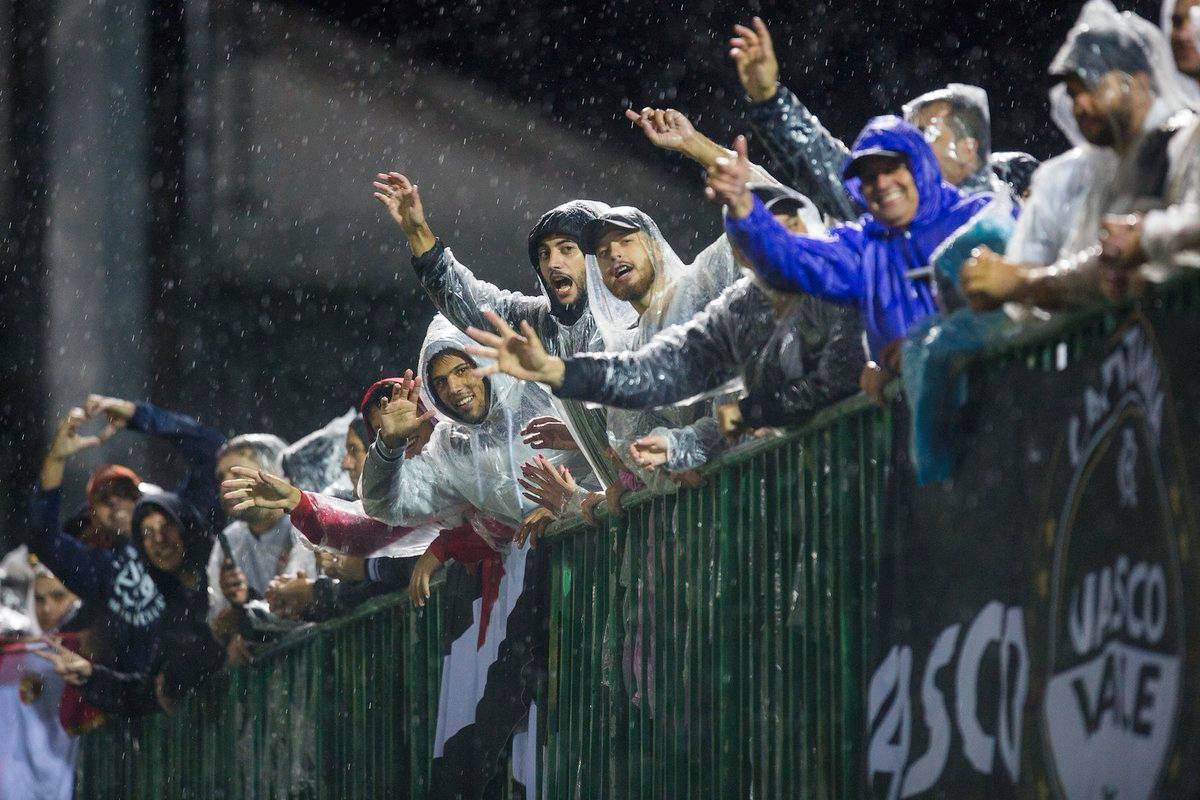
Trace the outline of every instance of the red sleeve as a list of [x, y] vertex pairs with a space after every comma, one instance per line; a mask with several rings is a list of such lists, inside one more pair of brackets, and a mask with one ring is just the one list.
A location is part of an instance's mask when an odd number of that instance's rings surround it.
[[319, 544], [323, 542], [324, 536], [324, 531], [317, 516], [316, 511], [312, 502], [310, 493], [302, 491], [300, 500], [296, 506], [290, 513], [290, 518], [293, 526], [312, 542]]
[[393, 527], [368, 516], [354, 504], [321, 494], [302, 492], [301, 500], [290, 514], [293, 525], [311, 541], [335, 548], [352, 555], [367, 555], [409, 533], [413, 528], [398, 526]]
[[482, 537], [468, 525], [463, 525], [456, 528], [441, 531], [428, 548], [441, 563], [451, 558], [461, 563], [468, 564], [481, 561], [490, 556], [495, 552]]

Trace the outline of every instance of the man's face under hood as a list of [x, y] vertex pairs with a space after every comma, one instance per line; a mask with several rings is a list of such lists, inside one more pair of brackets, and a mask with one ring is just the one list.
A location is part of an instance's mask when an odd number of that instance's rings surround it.
[[537, 247], [538, 269], [548, 290], [552, 293], [559, 304], [565, 307], [586, 301], [586, 267], [585, 256], [579, 244], [572, 238], [558, 234], [553, 234], [544, 238]]
[[944, 180], [958, 187], [981, 167], [978, 153], [979, 143], [976, 139], [960, 135], [959, 124], [954, 118], [950, 104], [944, 101], [934, 101], [921, 106], [917, 111], [913, 123], [924, 135], [936, 157]]
[[655, 271], [647, 238], [643, 232], [620, 229], [613, 229], [600, 240], [596, 249], [596, 256], [604, 283], [611, 293], [620, 300], [643, 305], [654, 284]]
[[891, 228], [903, 228], [909, 225], [915, 217], [919, 207], [919, 193], [911, 171], [903, 160], [885, 156], [877, 156], [866, 160], [859, 172], [862, 194], [869, 212], [881, 223]]
[[475, 376], [473, 372], [475, 365], [454, 352], [445, 352], [434, 357], [428, 369], [430, 388], [441, 404], [455, 416], [467, 423], [476, 424], [484, 419], [487, 409], [487, 389], [484, 379]]
[[1139, 132], [1133, 129], [1139, 125], [1137, 110], [1150, 104], [1149, 76], [1144, 73], [1132, 75], [1116, 70], [1103, 74], [1093, 85], [1076, 76], [1067, 77], [1065, 83], [1072, 102], [1072, 112], [1082, 134], [1090, 144], [1100, 147], [1112, 147], [1120, 141], [1129, 141]]
[[145, 514], [140, 523], [142, 545], [148, 559], [153, 566], [165, 572], [174, 573], [182, 564], [186, 552], [180, 532], [176, 524], [160, 511], [154, 510]]

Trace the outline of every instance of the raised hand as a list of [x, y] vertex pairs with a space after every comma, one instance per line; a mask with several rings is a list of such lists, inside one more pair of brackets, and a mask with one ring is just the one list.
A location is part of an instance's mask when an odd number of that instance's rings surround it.
[[406, 234], [428, 227], [418, 189], [405, 175], [397, 172], [378, 173], [373, 184], [375, 190], [374, 195], [388, 210], [392, 217]]
[[536, 547], [538, 539], [545, 531], [549, 525], [557, 519], [556, 514], [545, 508], [540, 507], [535, 509], [527, 515], [517, 530], [514, 540], [518, 546], [522, 546], [528, 538], [530, 548]]
[[730, 216], [739, 220], [749, 214], [753, 207], [753, 199], [747, 185], [750, 177], [750, 163], [748, 159], [746, 138], [740, 134], [734, 141], [734, 157], [725, 156], [718, 158], [708, 170], [707, 186], [705, 190], [706, 197], [712, 201], [728, 206]]
[[521, 432], [524, 443], [536, 449], [544, 449], [566, 451], [578, 450], [578, 446], [565, 423], [554, 417], [546, 416], [540, 416], [532, 419]]
[[770, 33], [761, 18], [753, 17], [752, 26], [734, 25], [735, 36], [730, 41], [730, 57], [734, 60], [740, 82], [749, 97], [756, 102], [763, 102], [771, 99], [777, 92], [779, 77], [779, 67]]
[[682, 113], [674, 109], [654, 109], [646, 106], [638, 113], [629, 108], [624, 111], [626, 118], [641, 128], [649, 141], [656, 146], [667, 150], [684, 151], [689, 143], [698, 135], [690, 120]]
[[48, 637], [41, 639], [49, 646], [50, 650], [35, 650], [31, 651], [53, 665], [56, 673], [67, 683], [76, 686], [81, 686], [87, 683], [91, 676], [93, 671], [91, 662], [63, 645], [55, 639]]
[[84, 411], [89, 419], [102, 414], [108, 418], [109, 422], [117, 424], [122, 427], [130, 421], [136, 412], [136, 404], [127, 400], [95, 394], [89, 394], [85, 400]]
[[561, 359], [548, 355], [540, 339], [526, 320], [521, 321], [521, 334], [516, 333], [496, 312], [486, 311], [484, 316], [497, 332], [491, 333], [470, 326], [465, 332], [479, 344], [466, 347], [467, 352], [475, 356], [493, 360], [495, 363], [475, 369], [476, 376], [483, 377], [501, 372], [523, 380], [542, 382], [554, 388], [561, 387], [565, 366]]
[[420, 256], [432, 248], [437, 240], [428, 225], [418, 189], [405, 175], [397, 172], [378, 173], [373, 184], [375, 190], [374, 195], [386, 208], [405, 234], [409, 242], [410, 248], [415, 256]]
[[99, 435], [80, 435], [79, 430], [80, 426], [87, 422], [88, 418], [84, 410], [77, 407], [72, 409], [59, 425], [49, 451], [48, 458], [58, 461], [64, 461], [80, 451], [97, 446], [111, 436], [116, 430], [110, 431], [107, 426]]
[[381, 411], [379, 436], [387, 446], [395, 448], [407, 441], [425, 422], [433, 418], [436, 412], [431, 409], [421, 414], [418, 406], [421, 378], [414, 378], [411, 370], [407, 370], [403, 380], [393, 386], [391, 396], [382, 400], [380, 406]]
[[282, 478], [262, 470], [239, 466], [235, 466], [230, 469], [235, 477], [222, 482], [221, 489], [226, 500], [237, 501], [231, 511], [235, 513], [254, 507], [273, 509], [282, 509], [289, 514], [301, 500], [301, 491]]
[[522, 477], [518, 481], [524, 490], [525, 498], [558, 515], [562, 515], [578, 491], [578, 487], [568, 468], [564, 466], [555, 466], [542, 456], [538, 455], [533, 460], [522, 465]]

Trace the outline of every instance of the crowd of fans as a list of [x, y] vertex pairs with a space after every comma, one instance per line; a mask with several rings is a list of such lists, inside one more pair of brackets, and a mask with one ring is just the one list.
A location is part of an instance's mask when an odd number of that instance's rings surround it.
[[[945, 355], [978, 348], [1066, 309], [1136, 296], [1200, 258], [1200, 2], [1167, 0], [1160, 27], [1099, 0], [1089, 0], [1049, 67], [1051, 113], [1074, 147], [1040, 165], [1028, 154], [993, 152], [987, 96], [980, 88], [955, 83], [912, 99], [898, 114], [873, 117], [850, 146], [835, 138], [781, 81], [770, 34], [761, 19], [735, 29], [730, 56], [749, 99], [748, 119], [777, 174], [750, 162], [744, 136], [728, 150], [704, 136], [678, 110], [649, 108], [625, 113], [653, 145], [697, 161], [726, 232], [689, 262], [677, 254], [648, 213], [630, 206], [576, 199], [545, 212], [529, 234], [527, 256], [542, 293], [528, 296], [481, 281], [435, 233], [413, 180], [397, 171], [378, 174], [374, 192], [409, 242], [414, 270], [436, 311], [413, 369], [395, 378], [362, 377], [367, 388], [358, 409], [292, 446], [267, 432], [226, 437], [189, 417], [148, 404], [92, 394], [58, 426], [34, 489], [27, 545], [4, 561], [8, 634], [52, 640], [44, 654], [89, 703], [109, 715], [137, 715], [171, 707], [215, 670], [252, 660], [255, 646], [299, 625], [336, 616], [377, 594], [406, 590], [417, 606], [428, 600], [431, 579], [449, 560], [479, 575], [483, 600], [477, 638], [482, 647], [503, 580], [553, 521], [577, 514], [593, 525], [599, 504], [618, 514], [623, 493], [698, 485], [698, 469], [726, 449], [798, 422], [860, 389], [882, 404], [886, 386], [900, 377], [914, 413], [914, 460], [923, 479], [943, 477], [953, 460], [916, 407], [936, 392]], [[72, 457], [125, 430], [169, 441], [188, 468], [174, 488], [157, 487], [123, 465], [102, 466], [87, 481], [86, 506], [64, 521], [61, 508], [64, 467]]]

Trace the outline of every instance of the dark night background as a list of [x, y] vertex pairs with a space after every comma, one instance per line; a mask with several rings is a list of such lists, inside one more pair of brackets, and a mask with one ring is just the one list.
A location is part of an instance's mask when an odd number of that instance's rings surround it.
[[[995, 150], [1023, 149], [1044, 158], [1065, 148], [1047, 115], [1044, 70], [1082, 3], [663, 3], [629, 0], [602, 3], [246, 2], [239, 0], [7, 0], [0, 9], [0, 154], [5, 165], [0, 213], [5, 232], [0, 280], [0, 534], [10, 541], [55, 420], [89, 390], [157, 401], [235, 433], [259, 428], [295, 439], [351, 406], [372, 379], [411, 366], [430, 312], [410, 275], [404, 241], [370, 196], [370, 178], [377, 168], [408, 169], [420, 184], [433, 228], [484, 277], [512, 288], [535, 291], [523, 244], [528, 227], [545, 209], [576, 196], [640, 205], [655, 215], [681, 251], [692, 254], [719, 232], [716, 210], [703, 201], [697, 169], [652, 148], [619, 116], [624, 106], [676, 106], [719, 142], [741, 132], [745, 101], [727, 52], [731, 25], [760, 13], [774, 33], [783, 79], [836, 134], [849, 139], [871, 115], [897, 110], [904, 99], [954, 80], [982, 85], [990, 94]], [[166, 450], [127, 434], [78, 462], [67, 483], [77, 487], [95, 463], [124, 460], [167, 483], [177, 470]], [[1127, 7], [1157, 22], [1158, 3], [1142, 1]]]

